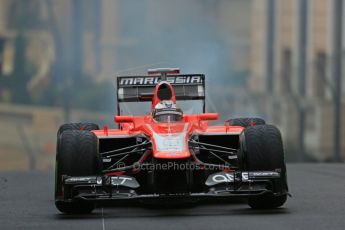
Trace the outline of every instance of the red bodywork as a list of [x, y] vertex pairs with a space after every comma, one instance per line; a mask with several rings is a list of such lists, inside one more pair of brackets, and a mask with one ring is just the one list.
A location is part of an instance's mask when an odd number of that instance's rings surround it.
[[[237, 126], [231, 126], [228, 124], [224, 126], [213, 126], [209, 125], [208, 120], [218, 120], [218, 113], [205, 113], [203, 114], [184, 114], [182, 121], [178, 122], [158, 122], [153, 119], [152, 115], [138, 116], [115, 116], [114, 119], [116, 123], [122, 124], [122, 128], [118, 129], [109, 129], [106, 127], [102, 130], [96, 130], [92, 131], [97, 135], [98, 138], [107, 138], [123, 136], [135, 136], [144, 134], [149, 137], [152, 143], [153, 155], [155, 158], [166, 159], [175, 159], [188, 158], [191, 156], [188, 145], [188, 139], [193, 134], [231, 134], [238, 135], [243, 131], [243, 127]], [[171, 91], [171, 100], [176, 103], [175, 94], [172, 85], [165, 82], [160, 82], [155, 88], [154, 95], [152, 99], [152, 110], [155, 108], [156, 104], [161, 101], [158, 96], [158, 91], [161, 84], [168, 84]]]
[[[264, 171], [254, 170], [250, 171], [247, 162], [249, 152], [243, 150], [246, 146], [244, 128], [240, 126], [234, 126], [228, 122], [223, 125], [210, 125], [209, 121], [218, 120], [218, 113], [205, 113], [205, 86], [204, 75], [196, 74], [167, 76], [171, 69], [161, 69], [148, 72], [159, 72], [161, 76], [125, 76], [117, 78], [117, 115], [113, 118], [120, 128], [112, 129], [106, 126], [99, 130], [92, 130], [98, 139], [86, 132], [74, 132], [78, 135], [73, 141], [67, 140], [67, 147], [72, 147], [73, 151], [57, 153], [65, 153], [65, 162], [69, 167], [59, 168], [68, 171], [60, 174], [57, 167], [57, 182], [61, 180], [61, 186], [57, 183], [55, 200], [57, 207], [63, 212], [69, 212], [68, 207], [74, 208], [81, 204], [80, 210], [84, 209], [84, 200], [92, 209], [95, 201], [117, 201], [151, 200], [155, 202], [194, 200], [217, 197], [222, 198], [237, 196], [244, 198], [254, 196], [276, 199], [281, 197], [286, 199], [287, 185], [283, 179], [281, 164], [271, 167], [272, 171], [267, 171], [266, 158], [258, 159], [263, 155], [259, 150], [256, 159], [263, 160]], [[122, 116], [120, 102], [140, 102], [151, 101], [151, 114], [139, 116]], [[183, 114], [176, 100], [202, 100], [203, 114]], [[83, 133], [91, 141], [84, 147], [78, 147]], [[86, 164], [78, 164], [82, 156], [87, 156]], [[58, 140], [63, 141], [64, 135], [60, 135]], [[70, 158], [71, 153], [80, 154]], [[63, 160], [62, 156], [56, 158]], [[78, 166], [74, 170], [73, 165]], [[58, 166], [64, 165], [59, 162]], [[73, 160], [73, 164], [68, 161]], [[262, 164], [258, 162], [256, 166]]]

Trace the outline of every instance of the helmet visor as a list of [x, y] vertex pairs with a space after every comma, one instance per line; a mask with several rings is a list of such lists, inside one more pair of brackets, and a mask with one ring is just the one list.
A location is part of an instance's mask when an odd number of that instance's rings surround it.
[[174, 122], [181, 121], [183, 116], [182, 111], [174, 110], [175, 111], [169, 110], [159, 110], [154, 112], [153, 117], [156, 121], [161, 122]]

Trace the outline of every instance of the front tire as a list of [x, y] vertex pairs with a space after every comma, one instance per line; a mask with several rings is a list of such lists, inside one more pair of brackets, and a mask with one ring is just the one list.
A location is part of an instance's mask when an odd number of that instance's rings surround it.
[[257, 197], [252, 197], [248, 199], [248, 204], [251, 208], [256, 209], [272, 209], [280, 207], [285, 203], [287, 199], [287, 195], [274, 196], [270, 195], [265, 195]]
[[69, 130], [84, 130], [86, 131], [99, 130], [99, 126], [97, 124], [91, 123], [68, 123], [60, 126], [58, 131], [57, 133], [57, 137], [59, 137], [64, 131]]
[[244, 155], [244, 168], [249, 171], [279, 171], [281, 175], [280, 179], [274, 183], [272, 189], [275, 194], [267, 194], [260, 196], [249, 197], [248, 202], [249, 206], [255, 209], [270, 209], [280, 207], [286, 202], [288, 189], [286, 175], [286, 166], [284, 158], [284, 153], [282, 140], [280, 132], [274, 125], [259, 125], [246, 128], [243, 135], [244, 147], [243, 145]]
[[65, 201], [63, 195], [63, 188], [62, 183], [63, 179], [63, 175], [72, 176], [88, 176], [101, 174], [100, 160], [98, 152], [98, 140], [94, 133], [88, 131], [72, 130], [65, 130], [58, 138], [57, 154], [56, 158], [55, 193], [55, 204], [58, 210], [64, 213], [89, 213], [94, 209], [94, 205], [92, 202], [78, 201]]

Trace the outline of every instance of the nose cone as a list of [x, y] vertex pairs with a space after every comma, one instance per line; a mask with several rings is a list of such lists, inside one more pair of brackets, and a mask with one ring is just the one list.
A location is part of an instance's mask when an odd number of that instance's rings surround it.
[[171, 101], [176, 104], [176, 100], [174, 90], [171, 84], [165, 81], [161, 81], [160, 83], [156, 85], [152, 102], [152, 109], [154, 109], [156, 105], [162, 101], [167, 100]]

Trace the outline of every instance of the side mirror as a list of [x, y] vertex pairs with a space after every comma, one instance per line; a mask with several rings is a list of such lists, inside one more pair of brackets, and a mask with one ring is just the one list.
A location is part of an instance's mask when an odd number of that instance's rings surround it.
[[199, 114], [198, 116], [199, 120], [218, 120], [218, 113], [205, 113], [203, 114]]
[[134, 119], [133, 120], [133, 116], [115, 116], [114, 119], [115, 122], [118, 123], [133, 123]]

